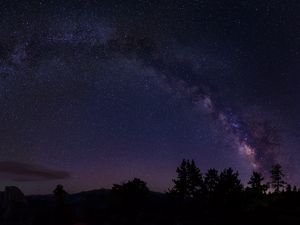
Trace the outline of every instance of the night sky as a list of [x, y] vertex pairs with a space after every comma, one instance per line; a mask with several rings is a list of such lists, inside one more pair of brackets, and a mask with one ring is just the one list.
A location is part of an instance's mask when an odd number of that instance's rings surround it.
[[59, 182], [70, 192], [111, 187], [113, 183], [119, 183], [135, 177], [145, 180], [153, 191], [165, 191], [171, 186], [176, 168], [183, 158], [194, 159], [202, 172], [212, 167], [219, 169], [230, 167], [238, 171], [245, 185], [252, 170], [257, 170], [267, 176], [271, 166], [276, 163], [282, 164], [288, 183], [300, 185], [300, 90], [300, 2], [296, 0], [283, 1], [275, 0], [226, 0], [152, 1], [143, 0], [135, 1], [57, 0], [31, 1], [1, 0], [0, 5], [0, 189], [7, 185], [18, 185], [26, 194], [41, 193], [50, 193]]

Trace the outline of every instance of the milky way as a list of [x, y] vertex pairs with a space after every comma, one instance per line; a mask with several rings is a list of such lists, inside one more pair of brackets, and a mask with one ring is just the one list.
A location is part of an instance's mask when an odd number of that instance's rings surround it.
[[[193, 158], [203, 171], [213, 166], [219, 170], [229, 166], [239, 170], [242, 179], [245, 184], [252, 170], [258, 170], [268, 177], [271, 166], [281, 162], [290, 183], [299, 183], [298, 169], [299, 151], [299, 119], [300, 107], [298, 103], [300, 83], [298, 74], [300, 70], [298, 19], [299, 3], [288, 4], [258, 1], [254, 4], [236, 1], [227, 4], [216, 1], [175, 1], [171, 6], [167, 0], [159, 3], [144, 0], [132, 5], [119, 1], [98, 2], [90, 1], [7, 1], [1, 6], [0, 39], [0, 164], [4, 166], [2, 186], [12, 183], [22, 187], [26, 193], [47, 193], [59, 182], [63, 183], [71, 192], [101, 187], [109, 187], [113, 184], [136, 176], [146, 180], [152, 189], [162, 191], [168, 188], [175, 173], [175, 169], [182, 158]], [[25, 167], [28, 173], [19, 174]]]
[[233, 146], [238, 152], [244, 156], [247, 161], [251, 164], [253, 170], [261, 172], [266, 175], [273, 164], [280, 163], [280, 153], [279, 155], [280, 147], [279, 138], [275, 127], [274, 127], [267, 121], [262, 121], [257, 118], [253, 118], [249, 121], [245, 122], [233, 112], [229, 110], [228, 112], [222, 110], [215, 105], [210, 93], [205, 92], [207, 91], [196, 86], [190, 86], [185, 82], [181, 80], [176, 80], [172, 82], [165, 80], [166, 84], [178, 91], [185, 96], [192, 99], [194, 106], [202, 112], [205, 112], [211, 114], [212, 118], [221, 123], [224, 129], [225, 138], [229, 138]]

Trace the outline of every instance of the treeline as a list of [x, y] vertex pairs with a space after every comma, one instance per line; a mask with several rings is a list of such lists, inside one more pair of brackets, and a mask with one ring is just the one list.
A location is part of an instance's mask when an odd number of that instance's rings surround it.
[[18, 188], [6, 187], [5, 194], [6, 203], [0, 201], [0, 225], [66, 225], [83, 224], [88, 225], [109, 224], [120, 225], [124, 224], [149, 225], [195, 225], [199, 224], [212, 225], [223, 225], [227, 224], [234, 225], [270, 224], [274, 225], [278, 224], [300, 224], [300, 192], [297, 188], [286, 183], [283, 168], [278, 164], [271, 167], [269, 177], [265, 178], [258, 172], [253, 172], [249, 179], [248, 183], [244, 185], [240, 180], [238, 171], [228, 168], [221, 171], [212, 168], [202, 173], [193, 160], [184, 159], [176, 170], [176, 176], [173, 180], [172, 187], [165, 193], [152, 192], [143, 180], [136, 178], [120, 184], [114, 184], [111, 190], [103, 189], [73, 194], [68, 194], [61, 185], [57, 185], [52, 195], [42, 196], [23, 196]]
[[[195, 199], [212, 198], [224, 196], [231, 198], [235, 195], [245, 192], [252, 195], [278, 194], [284, 192], [296, 192], [298, 191], [297, 187], [289, 184], [284, 179], [285, 175], [280, 164], [273, 165], [269, 172], [270, 172], [269, 182], [268, 183], [261, 173], [256, 171], [253, 171], [249, 180], [246, 186], [244, 186], [239, 178], [239, 173], [231, 168], [227, 168], [219, 172], [219, 171], [213, 168], [209, 169], [204, 173], [201, 173], [200, 169], [197, 167], [194, 160], [183, 159], [181, 163], [176, 170], [177, 177], [173, 181], [173, 187], [168, 190], [167, 194], [171, 197], [179, 198], [188, 200]], [[130, 192], [135, 190], [136, 194], [150, 192], [145, 182], [135, 177], [133, 180], [120, 184], [114, 184], [112, 189], [113, 193], [120, 194]]]
[[[270, 172], [269, 182], [268, 183], [261, 173], [254, 170], [246, 186], [244, 186], [239, 177], [239, 173], [231, 168], [227, 168], [219, 172], [219, 171], [213, 168], [209, 169], [204, 173], [201, 173], [194, 160], [183, 159], [181, 163], [176, 170], [177, 177], [173, 181], [173, 186], [166, 193], [170, 201], [178, 201], [199, 203], [198, 206], [211, 207], [246, 207], [250, 204], [251, 206], [266, 205], [267, 199], [274, 198], [279, 199], [279, 196], [285, 196], [294, 193], [300, 193], [296, 187], [289, 184], [284, 180], [285, 175], [280, 164], [276, 164], [271, 167], [269, 172]], [[134, 179], [122, 184], [115, 184], [112, 188], [112, 192], [116, 197], [125, 201], [132, 202], [136, 200], [142, 201], [146, 195], [150, 192], [145, 182], [135, 177]]]
[[140, 212], [144, 210], [156, 215], [160, 212], [164, 212], [157, 218], [171, 218], [175, 225], [179, 220], [179, 224], [251, 224], [255, 223], [272, 224], [300, 224], [300, 192], [297, 187], [289, 184], [285, 181], [285, 175], [282, 167], [278, 164], [271, 166], [269, 173], [269, 177], [265, 178], [260, 172], [253, 171], [248, 182], [244, 186], [239, 177], [239, 173], [231, 168], [227, 168], [221, 171], [212, 168], [203, 173], [199, 169], [194, 160], [184, 159], [176, 170], [176, 176], [173, 180], [173, 186], [164, 194], [164, 200], [158, 202], [151, 200], [151, 194], [145, 182], [137, 178], [121, 184], [115, 184], [112, 189], [112, 196], [116, 201], [114, 207], [117, 206], [125, 212], [125, 217], [132, 215], [131, 212]]
[[261, 195], [268, 193], [275, 193], [297, 191], [297, 187], [293, 185], [293, 187], [284, 180], [285, 175], [280, 164], [274, 164], [270, 170], [270, 182], [266, 182], [264, 176], [259, 172], [255, 171], [254, 170], [246, 187], [244, 187], [239, 177], [239, 173], [231, 168], [227, 168], [220, 172], [214, 168], [208, 169], [206, 173], [202, 174], [196, 165], [194, 160], [188, 160], [184, 159], [176, 170], [177, 178], [173, 179], [174, 185], [169, 191], [170, 194], [174, 194], [185, 199], [190, 198], [197, 198], [205, 195], [209, 197], [215, 194], [219, 194], [230, 195], [234, 193], [238, 193], [244, 191], [254, 194]]

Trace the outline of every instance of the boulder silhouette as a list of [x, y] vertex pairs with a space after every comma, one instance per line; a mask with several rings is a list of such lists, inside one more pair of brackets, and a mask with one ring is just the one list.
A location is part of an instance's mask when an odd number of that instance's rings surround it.
[[1, 224], [6, 225], [29, 225], [30, 223], [30, 219], [28, 207], [28, 204], [23, 193], [22, 192], [18, 187], [12, 186], [6, 186], [4, 192], [1, 192], [0, 197], [1, 221]]

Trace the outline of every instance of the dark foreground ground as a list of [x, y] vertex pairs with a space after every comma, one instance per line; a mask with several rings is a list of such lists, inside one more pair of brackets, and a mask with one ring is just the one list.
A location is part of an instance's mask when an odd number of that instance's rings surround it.
[[2, 212], [1, 225], [61, 225], [76, 224], [99, 225], [104, 224], [108, 225], [112, 224], [119, 225], [125, 224], [150, 225], [185, 225], [202, 224], [206, 225], [229, 224], [233, 225], [274, 224], [300, 224], [300, 192], [288, 192], [266, 195], [254, 198], [250, 202], [245, 194], [238, 196], [233, 196], [225, 201], [217, 198], [208, 200], [199, 198], [195, 199], [183, 199], [166, 194], [150, 192], [146, 195], [134, 194], [117, 194], [110, 190], [101, 189], [92, 191], [69, 195], [65, 193], [61, 195], [29, 196], [25, 197], [25, 201], [15, 201], [15, 205], [7, 212]]

